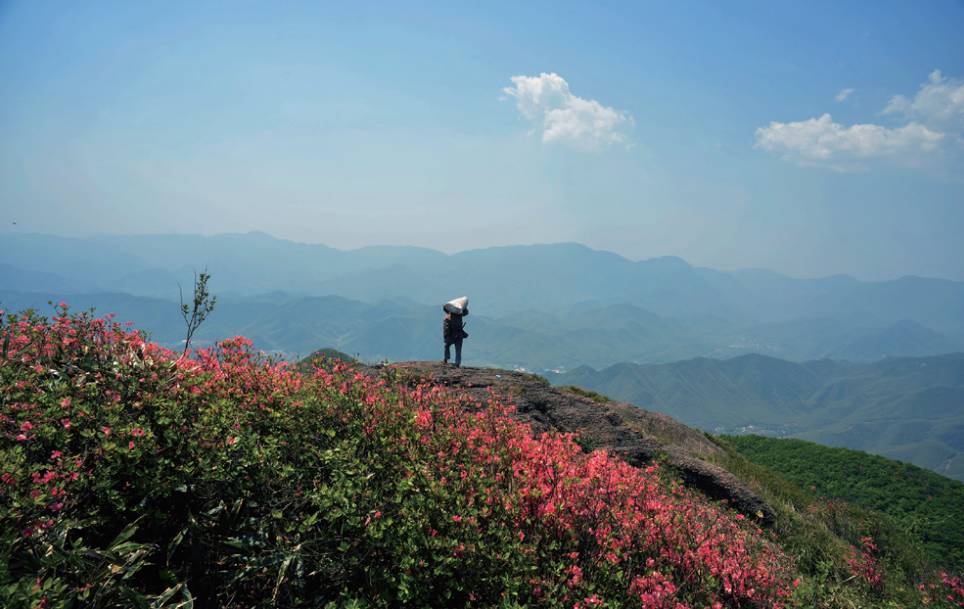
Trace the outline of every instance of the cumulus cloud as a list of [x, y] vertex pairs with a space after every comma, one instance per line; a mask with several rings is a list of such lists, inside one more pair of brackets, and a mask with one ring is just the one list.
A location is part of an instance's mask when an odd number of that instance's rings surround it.
[[844, 88], [837, 93], [834, 98], [836, 102], [840, 103], [843, 102], [853, 94], [855, 90], [854, 88]]
[[541, 140], [546, 143], [555, 142], [570, 144], [583, 149], [595, 149], [614, 144], [630, 144], [626, 131], [634, 125], [633, 117], [625, 112], [606, 106], [595, 100], [587, 99], [572, 94], [565, 79], [554, 73], [542, 73], [538, 76], [511, 76], [512, 86], [503, 88], [503, 93], [515, 99], [517, 108], [522, 116], [536, 123], [541, 131]]
[[[894, 116], [901, 124], [890, 126], [870, 123], [846, 125], [834, 122], [830, 114], [825, 113], [816, 118], [793, 122], [773, 122], [756, 130], [756, 147], [780, 155], [783, 159], [810, 165], [821, 165], [842, 169], [858, 168], [873, 160], [886, 159], [909, 165], [915, 165], [940, 146], [946, 152], [955, 141], [964, 143], [964, 83], [958, 79], [946, 78], [936, 69], [912, 99], [898, 94], [892, 97], [881, 114]], [[848, 88], [840, 91], [834, 98], [838, 103], [846, 100], [855, 90]]]
[[928, 81], [921, 85], [913, 100], [901, 95], [894, 95], [884, 109], [884, 114], [898, 114], [919, 120], [928, 124], [936, 125], [964, 127], [964, 81], [957, 79], [944, 77], [940, 70], [934, 70], [929, 76]]
[[904, 159], [934, 150], [945, 135], [914, 121], [896, 129], [873, 124], [855, 124], [847, 126], [834, 122], [830, 114], [825, 114], [817, 118], [795, 122], [773, 122], [756, 130], [756, 147], [781, 155], [785, 159], [808, 164], [825, 165], [843, 169], [850, 167], [856, 162], [890, 157]]

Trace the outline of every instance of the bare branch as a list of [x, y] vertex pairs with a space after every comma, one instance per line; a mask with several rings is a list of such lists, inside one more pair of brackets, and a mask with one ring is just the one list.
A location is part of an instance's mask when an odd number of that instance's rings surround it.
[[207, 283], [211, 276], [206, 269], [199, 274], [194, 271], [194, 290], [193, 299], [190, 307], [183, 301], [183, 293], [179, 283], [180, 311], [186, 325], [186, 333], [182, 355], [188, 352], [193, 335], [214, 309], [217, 299], [208, 292]]

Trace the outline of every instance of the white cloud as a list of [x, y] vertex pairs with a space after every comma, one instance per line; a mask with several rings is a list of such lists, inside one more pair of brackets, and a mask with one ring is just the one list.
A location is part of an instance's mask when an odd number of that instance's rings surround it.
[[[964, 146], [964, 81], [944, 77], [939, 70], [934, 70], [912, 99], [899, 95], [893, 96], [881, 113], [890, 116], [891, 125], [867, 123], [846, 125], [834, 122], [829, 114], [825, 113], [818, 117], [796, 122], [773, 122], [756, 130], [756, 147], [780, 155], [783, 159], [810, 165], [822, 165], [839, 169], [856, 169], [871, 161], [887, 159], [905, 165], [918, 165], [932, 152], [940, 148], [944, 160], [956, 163]], [[845, 101], [855, 90], [851, 88], [844, 88], [834, 97], [837, 102]]]
[[583, 149], [597, 149], [611, 144], [630, 144], [626, 131], [634, 125], [631, 114], [603, 105], [595, 100], [582, 98], [572, 94], [565, 79], [554, 73], [542, 73], [538, 76], [511, 76], [513, 86], [502, 88], [505, 94], [515, 98], [518, 111], [526, 118], [539, 123], [542, 141], [566, 143]]
[[919, 123], [913, 122], [898, 128], [890, 128], [873, 124], [857, 124], [846, 126], [833, 121], [831, 115], [826, 113], [819, 117], [803, 121], [783, 123], [774, 121], [769, 126], [756, 129], [756, 147], [781, 155], [785, 159], [812, 165], [823, 165], [842, 169], [853, 168], [862, 161], [887, 158], [909, 161], [935, 149], [944, 136], [941, 132], [934, 131]]
[[898, 114], [923, 121], [927, 124], [964, 127], [964, 81], [957, 79], [944, 77], [940, 70], [935, 70], [929, 75], [928, 82], [922, 84], [913, 99], [909, 99], [902, 95], [893, 96], [883, 111], [884, 114]]
[[853, 94], [855, 90], [854, 88], [844, 88], [837, 93], [834, 98], [836, 102], [840, 103], [843, 102]]

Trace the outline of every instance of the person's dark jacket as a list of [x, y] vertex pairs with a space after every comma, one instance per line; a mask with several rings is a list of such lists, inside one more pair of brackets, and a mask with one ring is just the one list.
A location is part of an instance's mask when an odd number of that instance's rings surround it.
[[461, 315], [454, 315], [446, 316], [443, 320], [443, 336], [446, 343], [455, 343], [460, 342], [469, 335], [464, 330], [464, 323]]

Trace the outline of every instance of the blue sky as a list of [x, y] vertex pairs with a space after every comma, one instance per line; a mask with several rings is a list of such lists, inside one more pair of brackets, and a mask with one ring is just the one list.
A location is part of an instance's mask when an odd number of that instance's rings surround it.
[[583, 3], [400, 3], [394, 4], [258, 3], [0, 2], [0, 230], [64, 234], [265, 231], [279, 237], [343, 247], [410, 243], [449, 251], [513, 243], [577, 241], [637, 259], [670, 254], [713, 268], [767, 267], [800, 277], [847, 273], [870, 280], [911, 274], [964, 278], [964, 2]]

